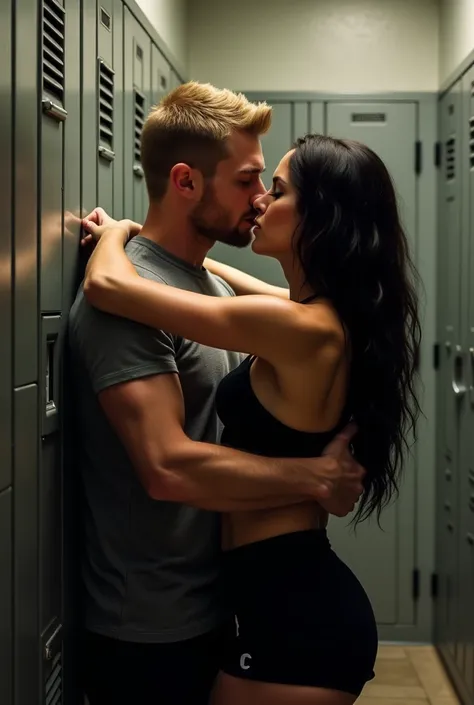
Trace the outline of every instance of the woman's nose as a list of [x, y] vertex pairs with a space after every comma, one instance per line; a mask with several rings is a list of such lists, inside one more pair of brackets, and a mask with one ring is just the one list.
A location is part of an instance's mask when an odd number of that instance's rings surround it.
[[252, 205], [254, 209], [259, 211], [260, 213], [264, 213], [266, 209], [265, 195], [259, 195], [254, 198]]

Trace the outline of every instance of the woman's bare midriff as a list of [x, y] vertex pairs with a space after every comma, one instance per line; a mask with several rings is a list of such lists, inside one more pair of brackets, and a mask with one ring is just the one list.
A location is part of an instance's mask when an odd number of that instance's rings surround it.
[[240, 512], [224, 515], [222, 523], [222, 544], [223, 550], [229, 550], [240, 546], [296, 531], [326, 528], [329, 515], [314, 502], [306, 502], [301, 504], [288, 507], [248, 512]]

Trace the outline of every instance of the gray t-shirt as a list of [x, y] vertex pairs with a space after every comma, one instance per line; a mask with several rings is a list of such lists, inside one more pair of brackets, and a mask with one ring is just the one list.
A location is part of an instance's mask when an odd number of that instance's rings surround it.
[[[169, 502], [152, 500], [143, 488], [123, 446], [109, 424], [98, 402], [97, 394], [109, 386], [146, 376], [178, 372], [185, 402], [185, 431], [192, 440], [218, 443], [222, 429], [214, 407], [215, 392], [220, 380], [240, 363], [241, 355], [204, 346], [94, 309], [85, 300], [81, 286], [69, 317], [69, 335], [80, 451], [79, 461], [84, 494], [83, 522], [85, 546], [83, 568], [86, 605], [86, 628], [104, 635], [136, 642], [170, 642], [188, 639], [213, 629], [219, 621], [216, 579], [220, 546], [219, 516], [215, 513]], [[136, 236], [125, 250], [141, 276], [191, 291], [216, 296], [233, 295], [233, 291], [222, 280], [171, 255], [149, 239]]]

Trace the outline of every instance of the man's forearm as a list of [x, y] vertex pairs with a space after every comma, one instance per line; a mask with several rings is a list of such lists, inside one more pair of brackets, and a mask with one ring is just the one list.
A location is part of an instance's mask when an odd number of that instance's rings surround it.
[[166, 499], [216, 511], [239, 511], [279, 507], [327, 496], [330, 477], [335, 461], [329, 458], [313, 459], [310, 471], [307, 459], [267, 458], [242, 452], [222, 446], [190, 441], [169, 455], [151, 481], [148, 492], [157, 499]]
[[254, 295], [256, 294], [277, 296], [285, 299], [289, 299], [289, 290], [285, 288], [276, 286], [269, 284], [238, 269], [220, 262], [206, 258], [203, 265], [210, 271], [223, 279], [230, 285], [237, 295]]

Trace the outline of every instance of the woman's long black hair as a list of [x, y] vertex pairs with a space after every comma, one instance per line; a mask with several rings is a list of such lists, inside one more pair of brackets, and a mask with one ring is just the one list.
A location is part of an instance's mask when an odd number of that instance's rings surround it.
[[316, 135], [309, 135], [298, 140], [290, 160], [291, 181], [297, 193], [300, 222], [294, 242], [307, 282], [316, 294], [331, 301], [350, 336], [350, 348], [352, 360], [349, 405], [359, 429], [353, 444], [356, 458], [366, 469], [365, 490], [354, 519], [357, 524], [375, 511], [379, 520], [381, 510], [398, 490], [400, 473], [406, 453], [416, 436], [416, 421], [420, 409], [416, 393], [418, 360], [421, 335], [417, 297], [417, 274], [410, 256], [408, 241], [401, 224], [392, 180], [382, 160], [366, 146], [357, 142]]

